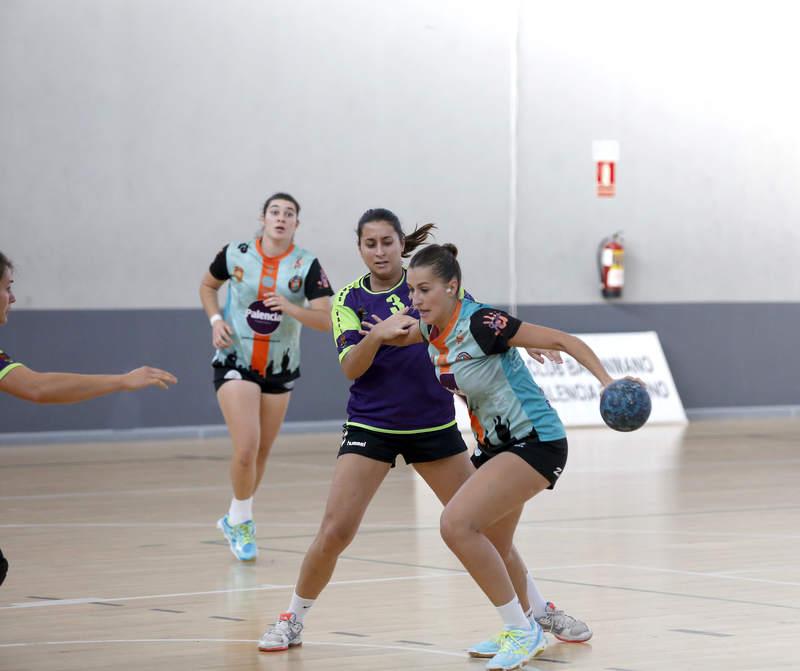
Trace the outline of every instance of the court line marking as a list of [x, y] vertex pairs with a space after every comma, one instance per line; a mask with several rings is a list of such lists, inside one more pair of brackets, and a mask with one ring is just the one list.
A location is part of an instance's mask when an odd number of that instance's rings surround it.
[[783, 570], [789, 569], [793, 570], [797, 570], [797, 564], [787, 565], [789, 564], [779, 564], [777, 565], [767, 566], [761, 565], [757, 567], [753, 567], [742, 569], [720, 571], [714, 572], [714, 575], [723, 576], [732, 576], [744, 573], [761, 573], [770, 571]]
[[[258, 640], [250, 639], [183, 638], [160, 639], [124, 639], [48, 641], [8, 643], [0, 643], [0, 648], [72, 645], [103, 644], [163, 643], [240, 643], [257, 644]], [[303, 640], [303, 645], [320, 646], [327, 646], [389, 650], [418, 653], [436, 654], [436, 655], [466, 658], [466, 653], [438, 649], [390, 645]]]
[[674, 632], [708, 636], [717, 637], [732, 637], [735, 635], [731, 634], [714, 632], [698, 630], [688, 629], [671, 629], [670, 631]]
[[624, 569], [637, 570], [693, 576], [705, 577], [706, 578], [710, 577], [727, 580], [732, 580], [790, 586], [800, 586], [800, 582], [772, 580], [768, 579], [752, 578], [716, 572], [703, 572], [664, 568], [634, 565], [629, 565], [610, 563], [605, 566]]
[[[99, 601], [123, 602], [141, 600], [170, 598], [189, 597], [257, 591], [271, 591], [295, 588], [293, 584], [280, 585], [274, 584], [263, 584], [254, 587], [213, 590], [179, 593], [167, 593], [110, 598], [84, 597], [69, 599], [64, 598], [31, 602], [18, 602], [7, 605], [0, 605], [0, 610], [45, 607], [64, 605], [82, 605]], [[451, 576], [463, 577], [469, 575], [466, 571], [448, 568], [439, 568], [440, 573], [409, 576], [397, 576], [335, 581], [331, 581], [328, 586], [342, 586], [413, 580], [418, 580]], [[595, 564], [579, 564], [571, 566], [545, 567], [538, 570], [543, 570], [560, 568], [565, 569], [591, 567]]]
[[756, 532], [752, 533], [731, 532], [666, 530], [656, 529], [627, 529], [596, 527], [562, 527], [536, 526], [536, 530], [543, 530], [559, 532], [573, 532], [603, 534], [644, 535], [682, 535], [695, 536], [749, 539], [795, 540], [800, 539], [800, 534], [768, 534]]
[[[75, 498], [105, 496], [132, 496], [158, 494], [181, 494], [195, 492], [222, 490], [230, 491], [230, 484], [226, 485], [191, 486], [183, 487], [171, 487], [151, 489], [116, 490], [105, 490], [57, 493], [50, 494], [16, 495], [0, 495], [0, 500], [49, 500], [63, 498]], [[330, 485], [331, 478], [323, 480], [303, 480], [288, 482], [264, 483], [265, 489], [280, 489], [285, 488], [321, 485]], [[386, 479], [380, 487], [393, 486], [406, 483], [412, 478], [401, 478]]]
[[[213, 528], [215, 523], [211, 521], [201, 522], [143, 522], [98, 522], [24, 523], [0, 524], [0, 528], [111, 528], [115, 527], [126, 528], [151, 527], [166, 528]], [[377, 532], [384, 531], [410, 531], [439, 529], [439, 526], [411, 526], [404, 524], [362, 523], [359, 528]], [[318, 529], [321, 522], [313, 522], [303, 523], [299, 522], [285, 523], [266, 521], [259, 521], [258, 526], [262, 528], [288, 528], [307, 527], [311, 529]], [[266, 540], [313, 537], [313, 534], [303, 534], [298, 536], [262, 537]], [[137, 547], [164, 547], [164, 543], [143, 545]]]
[[[63, 498], [75, 498], [109, 496], [133, 496], [157, 494], [178, 494], [207, 491], [222, 490], [230, 490], [230, 485], [218, 485], [214, 486], [179, 487], [152, 489], [118, 490], [103, 490], [87, 492], [67, 492], [54, 494], [8, 495], [0, 496], [0, 500], [49, 500]], [[330, 484], [331, 480], [288, 482], [266, 484], [265, 486], [271, 489]]]
[[[85, 597], [69, 599], [60, 599], [56, 601], [19, 602], [4, 606], [0, 606], [0, 610], [89, 604], [99, 601], [125, 602], [141, 600], [188, 597], [245, 592], [270, 591], [289, 589], [294, 588], [294, 584], [279, 585], [271, 584], [263, 584], [253, 587], [224, 589], [179, 593], [168, 593], [111, 598]], [[331, 581], [328, 586], [335, 586], [365, 584], [423, 579], [441, 577], [450, 573], [440, 573], [411, 576], [398, 576], [340, 581]], [[468, 575], [465, 571], [454, 575]], [[449, 569], [440, 569], [444, 572]]]
[[[538, 575], [538, 571], [568, 568], [586, 568], [596, 566], [595, 563], [568, 567], [543, 567], [533, 570], [538, 581], [614, 590], [703, 600], [795, 610], [800, 610], [800, 606], [788, 605], [685, 593], [681, 593], [614, 585], [602, 584], [543, 577]], [[293, 588], [293, 585], [263, 585], [256, 587], [181, 593], [151, 595], [102, 599], [91, 597], [75, 599], [63, 599], [55, 601], [40, 601], [33, 603], [15, 603], [5, 606], [0, 606], [0, 610], [76, 605], [91, 603], [99, 600], [116, 601], [131, 601], [153, 599], [201, 596], [215, 594], [225, 594], [241, 592], [281, 590]], [[439, 574], [425, 574], [417, 576], [402, 576], [344, 581], [332, 581], [328, 586], [348, 585], [437, 578], [445, 576], [468, 576], [466, 572], [456, 573], [453, 569], [441, 568]], [[707, 577], [716, 577], [712, 573]]]
[[800, 606], [796, 606], [764, 602], [750, 601], [742, 599], [735, 599], [684, 593], [679, 593], [647, 589], [613, 585], [591, 583], [551, 578], [547, 578], [536, 576], [537, 580], [544, 582], [549, 582], [587, 587], [616, 590], [676, 597], [741, 604], [752, 606], [760, 606], [793, 610], [800, 610]]

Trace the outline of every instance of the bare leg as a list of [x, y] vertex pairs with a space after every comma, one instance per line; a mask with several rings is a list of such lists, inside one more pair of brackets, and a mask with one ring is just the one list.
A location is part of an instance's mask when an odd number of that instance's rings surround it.
[[443, 538], [490, 600], [497, 608], [514, 600], [515, 590], [501, 555], [486, 535], [486, 531], [501, 519], [522, 507], [526, 501], [547, 487], [549, 483], [544, 477], [528, 466], [516, 454], [502, 453], [489, 461], [464, 483], [446, 506], [441, 519], [441, 530]]
[[256, 482], [256, 461], [260, 437], [259, 419], [261, 390], [258, 385], [252, 382], [240, 380], [231, 380], [222, 385], [217, 393], [217, 398], [227, 425], [233, 446], [233, 452], [230, 465], [230, 475], [235, 498], [242, 500], [252, 498]]
[[260, 434], [259, 447], [256, 462], [256, 477], [253, 491], [256, 491], [264, 475], [267, 459], [284, 420], [290, 399], [291, 393], [282, 394], [262, 394], [260, 406]]
[[305, 555], [295, 589], [297, 596], [306, 599], [316, 599], [330, 580], [339, 556], [353, 539], [370, 502], [390, 468], [390, 464], [354, 454], [344, 454], [338, 458], [322, 522], [317, 535]]
[[[485, 534], [496, 548], [505, 564], [524, 613], [531, 608], [527, 594], [527, 568], [513, 544], [513, 535], [524, 507], [519, 506], [486, 530]], [[415, 463], [414, 467], [443, 504], [447, 505], [458, 490], [476, 471], [466, 452], [431, 462]]]

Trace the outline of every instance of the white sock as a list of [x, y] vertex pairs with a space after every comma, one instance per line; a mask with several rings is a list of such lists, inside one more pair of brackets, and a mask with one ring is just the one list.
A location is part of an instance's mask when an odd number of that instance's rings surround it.
[[539, 591], [530, 572], [527, 572], [527, 593], [528, 599], [532, 606], [534, 617], [543, 617], [546, 613], [546, 607], [547, 603]]
[[288, 612], [294, 613], [297, 621], [302, 623], [306, 614], [311, 608], [316, 600], [312, 599], [305, 599], [300, 597], [295, 593], [293, 593], [290, 605], [288, 609]]
[[531, 626], [522, 609], [518, 598], [515, 596], [510, 602], [502, 606], [496, 607], [506, 629], [530, 629]]
[[253, 497], [243, 500], [239, 500], [234, 497], [231, 501], [228, 516], [230, 525], [234, 526], [253, 519], [253, 514], [252, 510], [253, 504]]

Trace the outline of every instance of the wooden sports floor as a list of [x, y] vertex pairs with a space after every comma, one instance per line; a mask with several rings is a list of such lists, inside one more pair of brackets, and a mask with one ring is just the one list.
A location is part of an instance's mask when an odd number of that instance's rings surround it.
[[[439, 504], [409, 467], [399, 466], [390, 474], [367, 515], [360, 534], [341, 559], [332, 582], [307, 618], [303, 646], [285, 653], [258, 654], [255, 644], [262, 631], [287, 605], [303, 553], [317, 530], [339, 441], [337, 434], [281, 436], [256, 503], [260, 556], [254, 564], [238, 563], [213, 525], [228, 507], [227, 440], [0, 447], [0, 545], [12, 564], [0, 594], [0, 670], [172, 669], [291, 670], [357, 669], [482, 670], [484, 661], [467, 659], [463, 649], [498, 630], [498, 617], [438, 535]], [[598, 429], [570, 431], [570, 460], [557, 489], [529, 502], [516, 540], [547, 598], [590, 623], [595, 637], [587, 644], [552, 643], [527, 669], [615, 671], [800, 669], [800, 420], [698, 422], [687, 427], [649, 427], [629, 435]]]

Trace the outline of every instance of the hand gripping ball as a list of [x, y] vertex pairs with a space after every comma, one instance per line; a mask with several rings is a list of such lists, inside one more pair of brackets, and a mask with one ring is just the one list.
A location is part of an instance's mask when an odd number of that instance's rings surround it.
[[628, 432], [640, 428], [647, 420], [651, 412], [651, 399], [644, 385], [637, 381], [629, 379], [621, 379], [615, 381], [607, 386], [602, 393], [600, 401], [600, 410], [602, 418], [609, 427], [618, 431]]

